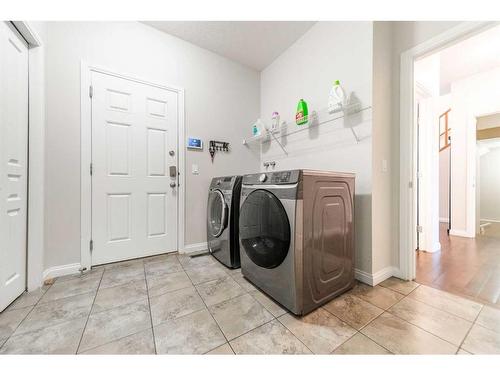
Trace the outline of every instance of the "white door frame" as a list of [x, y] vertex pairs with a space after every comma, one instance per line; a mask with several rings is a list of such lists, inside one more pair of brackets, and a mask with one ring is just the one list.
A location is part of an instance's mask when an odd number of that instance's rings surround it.
[[28, 57], [29, 73], [28, 84], [29, 88], [28, 129], [28, 198], [27, 225], [27, 261], [26, 286], [29, 292], [42, 286], [43, 281], [44, 239], [44, 194], [45, 144], [45, 68], [44, 60], [45, 48], [40, 37], [27, 21], [10, 21], [28, 43]]
[[146, 80], [135, 78], [134, 76], [117, 73], [110, 69], [94, 65], [91, 65], [82, 60], [81, 65], [81, 245], [81, 269], [89, 270], [91, 267], [91, 254], [90, 247], [92, 220], [91, 213], [91, 187], [90, 164], [92, 159], [91, 146], [92, 145], [91, 138], [92, 131], [91, 122], [91, 102], [89, 94], [89, 90], [91, 83], [91, 76], [92, 72], [96, 72], [105, 74], [135, 82], [175, 92], [178, 94], [178, 170], [179, 174], [178, 207], [178, 220], [177, 249], [184, 249], [185, 205], [185, 149], [184, 145], [185, 133], [184, 89], [170, 85], [153, 83]]
[[444, 32], [406, 51], [401, 54], [400, 67], [400, 212], [399, 225], [400, 229], [399, 254], [399, 270], [396, 275], [407, 280], [415, 279], [416, 274], [415, 250], [416, 246], [416, 206], [417, 202], [416, 191], [417, 172], [416, 127], [414, 115], [414, 64], [415, 60], [431, 53], [436, 52], [448, 46], [498, 24], [497, 22], [464, 22], [459, 25]]

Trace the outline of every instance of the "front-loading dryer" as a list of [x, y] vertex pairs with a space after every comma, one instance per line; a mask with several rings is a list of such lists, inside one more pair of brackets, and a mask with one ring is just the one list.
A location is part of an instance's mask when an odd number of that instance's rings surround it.
[[240, 221], [240, 247], [242, 273], [247, 279], [287, 309], [297, 315], [306, 314], [354, 286], [354, 174], [303, 170], [291, 170], [248, 175], [243, 176], [241, 194]]
[[226, 176], [213, 178], [210, 185], [208, 197], [207, 220], [207, 240], [209, 252], [218, 260], [226, 266], [232, 268], [240, 268], [240, 262], [239, 239], [238, 235], [239, 231], [238, 223], [240, 203], [241, 181], [241, 176]]

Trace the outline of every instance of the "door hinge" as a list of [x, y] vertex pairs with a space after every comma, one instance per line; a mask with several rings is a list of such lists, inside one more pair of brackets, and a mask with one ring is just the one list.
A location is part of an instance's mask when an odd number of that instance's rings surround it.
[[91, 239], [89, 243], [89, 247], [91, 252], [93, 251], [93, 240]]
[[417, 231], [418, 233], [422, 233], [423, 231], [423, 227], [420, 225], [417, 226]]
[[89, 87], [89, 97], [92, 98], [93, 96], [93, 87], [91, 84]]
[[90, 163], [90, 169], [89, 167], [90, 171], [90, 174], [92, 177], [93, 173], [93, 163]]

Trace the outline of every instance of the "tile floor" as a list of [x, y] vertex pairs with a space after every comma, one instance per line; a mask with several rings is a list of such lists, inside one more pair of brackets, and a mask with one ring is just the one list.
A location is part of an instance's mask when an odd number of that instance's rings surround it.
[[172, 254], [98, 267], [85, 275], [62, 277], [38, 291], [24, 294], [0, 315], [0, 354], [58, 353], [63, 354], [309, 354], [439, 354], [500, 353], [500, 310], [413, 282], [405, 282], [392, 278], [373, 288], [360, 283], [352, 290], [302, 318], [291, 315], [242, 277], [240, 270], [228, 270], [209, 256], [193, 258]]

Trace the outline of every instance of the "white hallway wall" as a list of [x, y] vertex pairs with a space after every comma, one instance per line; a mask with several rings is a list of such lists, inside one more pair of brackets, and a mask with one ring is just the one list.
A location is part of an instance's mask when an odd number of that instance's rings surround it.
[[500, 147], [494, 149], [480, 157], [480, 192], [479, 196], [480, 202], [480, 210], [481, 220], [500, 221], [500, 175], [499, 171], [500, 159]]
[[[230, 154], [218, 153], [212, 165], [206, 148], [203, 152], [186, 151], [186, 244], [205, 242], [206, 189], [212, 176], [252, 172], [258, 169], [258, 155], [241, 145], [241, 139], [252, 121], [259, 116], [259, 73], [215, 54], [136, 22], [48, 22], [46, 37], [46, 112], [45, 219], [45, 268], [80, 262], [80, 64], [81, 60], [153, 82], [171, 84], [185, 89], [186, 135], [199, 137], [207, 142], [211, 139], [229, 141], [232, 149]], [[192, 163], [199, 164], [200, 175], [190, 174]]]
[[[294, 123], [295, 113], [298, 100], [302, 98], [308, 103], [309, 111], [327, 108], [328, 95], [334, 80], [339, 79], [347, 92], [354, 92], [363, 105], [372, 105], [372, 66], [373, 22], [319, 22], [290, 47], [270, 65], [261, 72], [261, 118], [269, 124], [272, 111], [279, 111], [282, 120]], [[349, 125], [342, 121], [301, 132], [286, 138], [286, 148], [289, 154], [285, 156], [275, 141], [262, 145], [262, 161], [273, 160], [277, 161], [276, 170], [303, 168], [356, 172], [356, 215], [355, 219], [356, 231], [356, 267], [368, 273], [372, 271], [371, 230], [372, 174], [372, 114], [369, 109], [353, 120], [357, 132], [362, 139], [358, 144], [349, 129], [343, 127]]]

